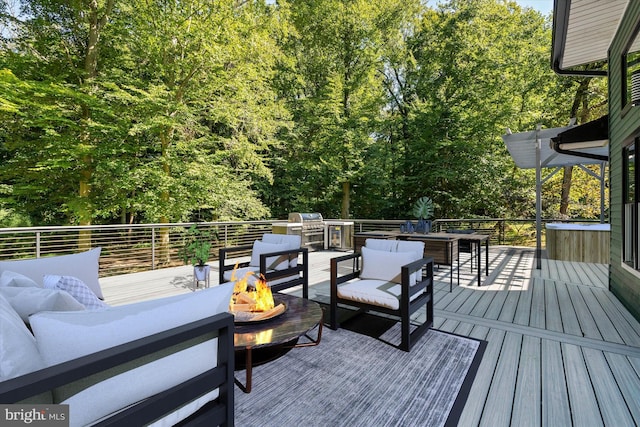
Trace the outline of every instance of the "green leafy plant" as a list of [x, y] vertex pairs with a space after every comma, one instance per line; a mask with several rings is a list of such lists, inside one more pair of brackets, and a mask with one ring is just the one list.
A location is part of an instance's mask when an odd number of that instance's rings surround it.
[[416, 201], [411, 212], [416, 218], [421, 219], [428, 220], [432, 218], [434, 213], [434, 208], [432, 199], [427, 196], [424, 196]]
[[188, 230], [184, 241], [184, 245], [180, 253], [182, 258], [185, 263], [190, 263], [195, 266], [201, 266], [205, 265], [209, 258], [210, 251], [212, 244], [212, 240], [217, 240], [217, 234], [214, 232], [206, 231], [193, 224]]

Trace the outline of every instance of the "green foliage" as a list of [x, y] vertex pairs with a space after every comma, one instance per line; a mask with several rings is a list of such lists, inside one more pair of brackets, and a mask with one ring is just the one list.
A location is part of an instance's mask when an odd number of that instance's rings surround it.
[[[163, 2], [72, 2], [30, 0], [19, 17], [6, 7], [0, 17], [4, 31], [0, 44], [0, 179], [9, 191], [0, 208], [4, 223], [55, 224], [232, 220], [284, 217], [291, 211], [321, 211], [325, 217], [403, 218], [428, 192], [438, 217], [530, 217], [535, 211], [534, 173], [515, 168], [500, 138], [508, 126], [514, 132], [564, 125], [577, 113], [582, 123], [606, 112], [607, 81], [555, 76], [548, 64], [551, 21], [533, 10], [500, 0], [450, 0], [432, 8], [417, 0], [317, 0], [239, 2], [234, 0]], [[595, 216], [598, 193], [577, 170], [568, 215]], [[561, 188], [555, 178], [544, 186], [545, 213], [557, 215]]]
[[419, 219], [424, 219], [428, 220], [433, 217], [434, 209], [433, 203], [432, 199], [427, 196], [423, 196], [416, 201], [411, 212], [413, 216]]
[[185, 237], [183, 246], [179, 253], [185, 264], [190, 263], [195, 266], [201, 266], [205, 265], [209, 258], [212, 245], [212, 239], [217, 241], [218, 237], [216, 232], [206, 231], [194, 224], [188, 229]]

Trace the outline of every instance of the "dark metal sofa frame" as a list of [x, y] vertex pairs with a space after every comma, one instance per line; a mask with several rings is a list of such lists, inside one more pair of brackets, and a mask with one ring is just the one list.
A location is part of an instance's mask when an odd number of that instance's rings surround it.
[[[259, 274], [264, 276], [267, 282], [291, 276], [291, 280], [273, 285], [270, 285], [271, 289], [276, 292], [298, 285], [302, 285], [303, 293], [303, 298], [308, 299], [308, 248], [299, 248], [295, 249], [261, 254], [260, 259]], [[219, 249], [219, 283], [225, 283], [224, 273], [235, 269], [235, 264], [227, 264], [227, 259], [232, 258], [229, 254], [237, 254], [241, 253], [244, 255], [251, 252], [253, 245], [244, 245], [242, 246], [228, 247]], [[274, 256], [285, 255], [292, 257], [298, 257], [300, 253], [302, 256], [302, 262], [298, 261], [298, 265], [287, 269], [267, 271], [267, 266], [266, 259]], [[238, 263], [238, 268], [249, 267], [249, 261]]]
[[187, 426], [206, 425], [234, 426], [234, 348], [233, 339], [234, 329], [233, 316], [227, 313], [222, 313], [111, 348], [8, 380], [0, 382], [0, 403], [18, 403], [26, 399], [95, 374], [202, 336], [218, 338], [217, 366], [210, 370], [188, 381], [146, 399], [103, 420], [95, 425], [102, 426], [145, 425], [166, 415], [212, 390], [219, 389], [219, 397], [209, 403], [177, 425]]
[[[401, 323], [401, 342], [398, 348], [408, 352], [419, 338], [426, 333], [433, 324], [433, 257], [422, 258], [406, 265], [401, 268], [401, 293], [398, 310], [394, 310], [376, 305], [340, 298], [337, 291], [339, 285], [353, 279], [359, 278], [361, 271], [361, 254], [357, 252], [331, 259], [330, 264], [330, 327], [335, 330], [339, 328], [337, 312], [338, 304], [342, 304], [357, 307], [360, 312], [373, 311], [390, 315], [397, 317]], [[422, 307], [426, 307], [426, 319], [411, 332], [411, 315]], [[422, 280], [410, 287], [410, 275], [417, 271], [422, 271]], [[350, 273], [339, 275], [340, 264], [351, 260]], [[411, 301], [410, 298], [419, 293], [418, 297]]]

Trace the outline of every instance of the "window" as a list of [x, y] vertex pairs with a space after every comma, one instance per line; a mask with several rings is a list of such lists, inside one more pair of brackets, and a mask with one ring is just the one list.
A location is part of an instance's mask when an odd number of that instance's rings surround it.
[[640, 265], [638, 250], [638, 190], [639, 174], [635, 166], [636, 160], [636, 153], [635, 146], [640, 144], [640, 136], [634, 142], [623, 149], [623, 203], [624, 201], [623, 220], [624, 227], [623, 236], [623, 262], [631, 267], [638, 270]]
[[640, 40], [639, 33], [640, 28], [636, 28], [632, 36], [628, 42], [623, 54], [622, 63], [622, 108], [640, 105]]

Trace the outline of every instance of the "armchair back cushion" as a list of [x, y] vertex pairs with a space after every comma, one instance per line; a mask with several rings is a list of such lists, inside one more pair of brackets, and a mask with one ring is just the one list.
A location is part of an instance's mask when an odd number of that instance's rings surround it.
[[[362, 270], [360, 276], [361, 279], [374, 279], [397, 283], [401, 283], [401, 267], [408, 264], [417, 259], [415, 252], [390, 252], [374, 250], [365, 246], [361, 248], [362, 254]], [[415, 276], [412, 275], [411, 285], [415, 283]]]
[[[297, 235], [274, 234], [270, 233], [263, 234], [262, 241], [265, 243], [270, 243], [285, 244], [288, 246], [285, 250], [293, 250], [297, 249], [301, 247], [301, 236]], [[298, 264], [298, 259], [297, 255], [293, 256], [289, 259], [289, 267], [296, 267]]]
[[104, 299], [99, 282], [99, 259], [102, 248], [97, 248], [87, 251], [75, 254], [30, 259], [6, 261], [0, 261], [0, 272], [9, 271], [19, 273], [33, 280], [41, 287], [43, 286], [43, 277], [47, 274], [51, 274], [76, 277], [86, 284], [96, 295], [100, 299]]
[[[277, 243], [265, 243], [259, 240], [256, 240], [253, 246], [251, 258], [249, 265], [253, 267], [260, 267], [260, 255], [265, 254], [287, 250], [290, 248], [286, 243], [275, 244]], [[289, 268], [289, 260], [287, 255], [277, 255], [279, 256], [268, 257], [266, 261], [266, 266], [267, 270], [283, 270]]]
[[[227, 311], [233, 287], [232, 283], [222, 285], [193, 293], [121, 306], [107, 308], [103, 310], [78, 312], [49, 312], [36, 314], [30, 318], [31, 324], [41, 356], [48, 367], [57, 364], [157, 333], [223, 312]], [[120, 409], [177, 385], [216, 366], [217, 362], [217, 338], [213, 338], [151, 361], [143, 360], [140, 366], [125, 370], [115, 370], [102, 378], [88, 378], [84, 384], [75, 383], [54, 390], [55, 403], [69, 404], [72, 425], [85, 425], [93, 422]], [[217, 392], [210, 399], [217, 397]]]
[[384, 239], [366, 239], [365, 244], [367, 248], [381, 251], [392, 252], [398, 252], [397, 247], [398, 249], [398, 240]]

